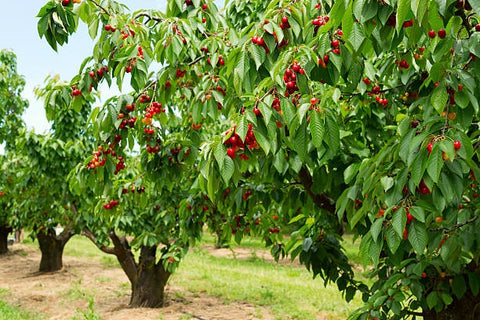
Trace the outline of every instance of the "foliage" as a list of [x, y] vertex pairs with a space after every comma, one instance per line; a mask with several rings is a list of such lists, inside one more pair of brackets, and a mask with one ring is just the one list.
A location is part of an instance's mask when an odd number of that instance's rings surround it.
[[[223, 222], [224, 234], [233, 232], [238, 241], [250, 231], [266, 235], [275, 255], [298, 255], [304, 264], [327, 282], [334, 281], [349, 301], [359, 289], [366, 304], [352, 318], [405, 318], [421, 309], [423, 313], [444, 310], [467, 292], [478, 295], [478, 192], [475, 177], [480, 174], [478, 167], [478, 102], [479, 48], [478, 1], [308, 1], [270, 1], [264, 11], [260, 1], [247, 1], [245, 11], [234, 10], [235, 0], [229, 3], [223, 15], [212, 2], [169, 0], [165, 13], [152, 10], [130, 13], [113, 1], [84, 1], [72, 11], [89, 26], [90, 34], [95, 41], [93, 61], [107, 65], [119, 88], [129, 80], [133, 94], [113, 98], [91, 116], [99, 140], [131, 148], [137, 143], [145, 164], [170, 156], [172, 162], [183, 165], [168, 142], [171, 134], [176, 140], [189, 141], [194, 159], [188, 162], [198, 175], [191, 186], [196, 198], [200, 194], [213, 204], [213, 218]], [[373, 275], [378, 281], [370, 288], [356, 281], [338, 240], [345, 224], [361, 238], [361, 250], [364, 263], [373, 265]], [[297, 226], [289, 242], [283, 243], [275, 225], [286, 220]], [[108, 165], [103, 169], [96, 169], [96, 176], [109, 188], [119, 167]], [[157, 185], [171, 172], [160, 174], [143, 163], [141, 167]], [[89, 79], [84, 71], [79, 77]]]

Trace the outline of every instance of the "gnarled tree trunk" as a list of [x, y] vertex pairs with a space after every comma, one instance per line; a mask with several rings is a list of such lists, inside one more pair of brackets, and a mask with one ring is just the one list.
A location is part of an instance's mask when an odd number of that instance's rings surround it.
[[141, 250], [139, 262], [137, 269], [136, 281], [132, 285], [132, 294], [130, 302], [130, 307], [146, 307], [153, 308], [162, 307], [164, 304], [164, 289], [170, 274], [165, 270], [161, 262], [155, 263], [157, 247], [142, 247]]
[[6, 225], [1, 225], [0, 228], [0, 255], [2, 255], [8, 253], [8, 235], [11, 231], [12, 233], [12, 228], [10, 226]]
[[73, 234], [69, 232], [69, 228], [65, 228], [61, 234], [57, 236], [54, 229], [50, 229], [38, 232], [37, 237], [39, 244], [41, 252], [41, 260], [39, 270], [41, 272], [53, 272], [61, 270], [63, 266], [63, 253], [65, 245]]
[[[115, 247], [107, 247], [101, 246], [100, 248], [103, 252], [115, 255], [131, 284], [131, 294], [130, 307], [137, 307], [158, 308], [164, 306], [164, 290], [170, 274], [164, 267], [161, 260], [155, 264], [157, 248], [156, 246], [152, 247], [142, 246], [138, 263], [136, 262], [128, 242], [125, 237], [118, 237], [112, 229], [109, 236]], [[96, 243], [95, 237], [91, 231], [85, 228], [84, 233], [89, 239]]]
[[455, 297], [453, 302], [445, 309], [437, 313], [435, 310], [424, 310], [423, 313], [424, 320], [475, 320], [480, 319], [480, 296], [475, 296], [468, 290], [459, 301], [456, 297]]

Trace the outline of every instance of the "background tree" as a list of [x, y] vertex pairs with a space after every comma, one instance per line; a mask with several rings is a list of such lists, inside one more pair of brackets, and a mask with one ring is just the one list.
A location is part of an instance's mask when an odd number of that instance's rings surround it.
[[[60, 82], [58, 78], [47, 78], [45, 87], [37, 90], [37, 95], [45, 99], [45, 107], [47, 118], [52, 124], [51, 133], [44, 135], [26, 131], [17, 143], [17, 153], [23, 157], [23, 166], [16, 167], [17, 175], [21, 177], [17, 187], [17, 200], [16, 205], [19, 219], [25, 227], [30, 229], [37, 238], [42, 254], [39, 270], [43, 272], [59, 271], [62, 267], [62, 258], [64, 246], [70, 238], [81, 230], [82, 222], [79, 214], [91, 200], [86, 192], [81, 198], [76, 196], [70, 191], [67, 177], [71, 170], [80, 162], [84, 160], [87, 153], [92, 147], [91, 141], [88, 136], [89, 130], [86, 123], [94, 95], [83, 97], [69, 84]], [[57, 233], [57, 225], [63, 225], [63, 231]]]
[[[260, 17], [228, 8], [223, 16], [212, 2], [186, 1], [168, 1], [166, 12], [150, 11], [127, 14], [113, 1], [85, 1], [73, 11], [72, 5], [58, 8], [77, 15], [89, 25], [92, 37], [96, 39], [94, 59], [108, 62], [120, 87], [127, 73], [138, 100], [144, 94], [166, 107], [167, 112], [150, 112], [153, 102], [140, 111], [143, 126], [137, 123], [131, 134], [147, 129], [155, 119], [167, 130], [169, 123], [163, 120], [170, 112], [182, 115], [183, 128], [204, 129], [200, 124], [217, 123], [202, 140], [196, 185], [215, 203], [224, 196], [223, 190], [244, 186], [260, 191], [270, 184], [281, 193], [277, 201], [267, 201], [260, 192], [258, 200], [230, 207], [234, 210], [265, 206], [265, 214], [281, 207], [282, 218], [298, 223], [299, 231], [293, 233], [293, 244], [285, 247], [285, 253], [299, 254], [304, 264], [327, 281], [334, 281], [350, 300], [359, 288], [366, 304], [351, 318], [404, 318], [415, 315], [436, 319], [475, 317], [479, 288], [476, 226], [478, 213], [475, 178], [478, 174], [478, 91], [479, 5], [477, 1], [310, 1], [271, 1]], [[361, 253], [374, 268], [372, 276], [379, 280], [369, 289], [353, 280], [337, 234], [346, 219], [352, 232], [362, 238]], [[119, 118], [121, 105], [116, 109], [105, 107], [113, 120], [102, 128], [106, 137], [125, 123]], [[296, 196], [309, 211], [296, 213], [289, 205], [298, 205], [284, 195]], [[273, 218], [260, 225], [266, 230], [274, 228]], [[261, 5], [254, 0], [249, 8]], [[98, 36], [100, 22], [104, 28]], [[242, 19], [256, 21], [242, 23]], [[232, 232], [232, 225], [224, 224]]]
[[[17, 66], [16, 55], [10, 51], [3, 49], [0, 52], [0, 145], [3, 144], [5, 152], [11, 152], [15, 147], [15, 140], [24, 125], [23, 120], [21, 117], [24, 111], [28, 106], [28, 102], [20, 97], [25, 85], [25, 81], [23, 77], [17, 73]], [[2, 180], [0, 183], [0, 254], [4, 254], [8, 252], [7, 241], [8, 234], [13, 230], [10, 225], [12, 216], [11, 207], [13, 203], [12, 185], [7, 179], [6, 175], [2, 175]], [[0, 155], [0, 165], [4, 168], [6, 160], [6, 154]]]

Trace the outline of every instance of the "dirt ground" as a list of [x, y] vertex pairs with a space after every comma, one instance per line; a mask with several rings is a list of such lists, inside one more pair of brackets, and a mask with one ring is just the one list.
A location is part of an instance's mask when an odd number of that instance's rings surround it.
[[5, 293], [1, 295], [1, 299], [13, 305], [21, 307], [34, 314], [44, 314], [47, 319], [62, 320], [74, 318], [85, 319], [81, 312], [89, 313], [89, 299], [93, 299], [95, 312], [103, 319], [109, 320], [158, 319], [170, 320], [179, 319], [215, 320], [226, 319], [230, 320], [255, 319], [271, 320], [275, 318], [269, 310], [249, 303], [233, 302], [226, 304], [223, 300], [200, 293], [191, 293], [184, 288], [167, 286], [167, 306], [161, 309], [128, 308], [130, 290], [128, 280], [120, 268], [106, 268], [96, 259], [64, 257], [64, 268], [61, 272], [39, 274], [37, 270], [40, 259], [40, 253], [33, 248], [19, 244], [15, 244], [8, 255], [0, 257], [0, 289], [6, 289]]

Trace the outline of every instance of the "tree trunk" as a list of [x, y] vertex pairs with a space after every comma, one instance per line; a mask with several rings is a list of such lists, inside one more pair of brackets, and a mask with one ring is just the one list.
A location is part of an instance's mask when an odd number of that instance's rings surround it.
[[424, 310], [423, 313], [424, 320], [475, 320], [480, 319], [480, 296], [475, 296], [468, 290], [460, 300], [455, 297], [453, 302], [445, 309], [437, 313], [433, 310]]
[[12, 230], [13, 229], [9, 226], [5, 225], [1, 225], [0, 228], [0, 255], [2, 255], [8, 253], [8, 235]]
[[41, 260], [39, 270], [41, 272], [53, 272], [61, 270], [63, 266], [62, 258], [65, 245], [68, 241], [72, 235], [66, 235], [62, 232], [59, 236], [56, 235], [54, 229], [49, 229], [46, 231], [40, 231], [37, 235], [41, 252]]
[[162, 260], [155, 264], [156, 256], [155, 258], [157, 247], [142, 247], [141, 250], [139, 264], [137, 270], [137, 276], [136, 280], [132, 285], [132, 294], [130, 304], [131, 307], [143, 307], [154, 308], [163, 307], [164, 303], [164, 289], [170, 274], [163, 269]]
[[[112, 229], [109, 235], [114, 245], [114, 248], [100, 247], [102, 251], [115, 255], [125, 273], [130, 280], [132, 293], [130, 303], [130, 307], [137, 307], [158, 308], [164, 306], [164, 288], [171, 274], [163, 268], [162, 260], [156, 263], [156, 256], [157, 246], [150, 247], [142, 246], [140, 252], [139, 263], [137, 264], [128, 242], [125, 237], [118, 237]], [[93, 234], [86, 229], [86, 234], [91, 240], [95, 240]]]

